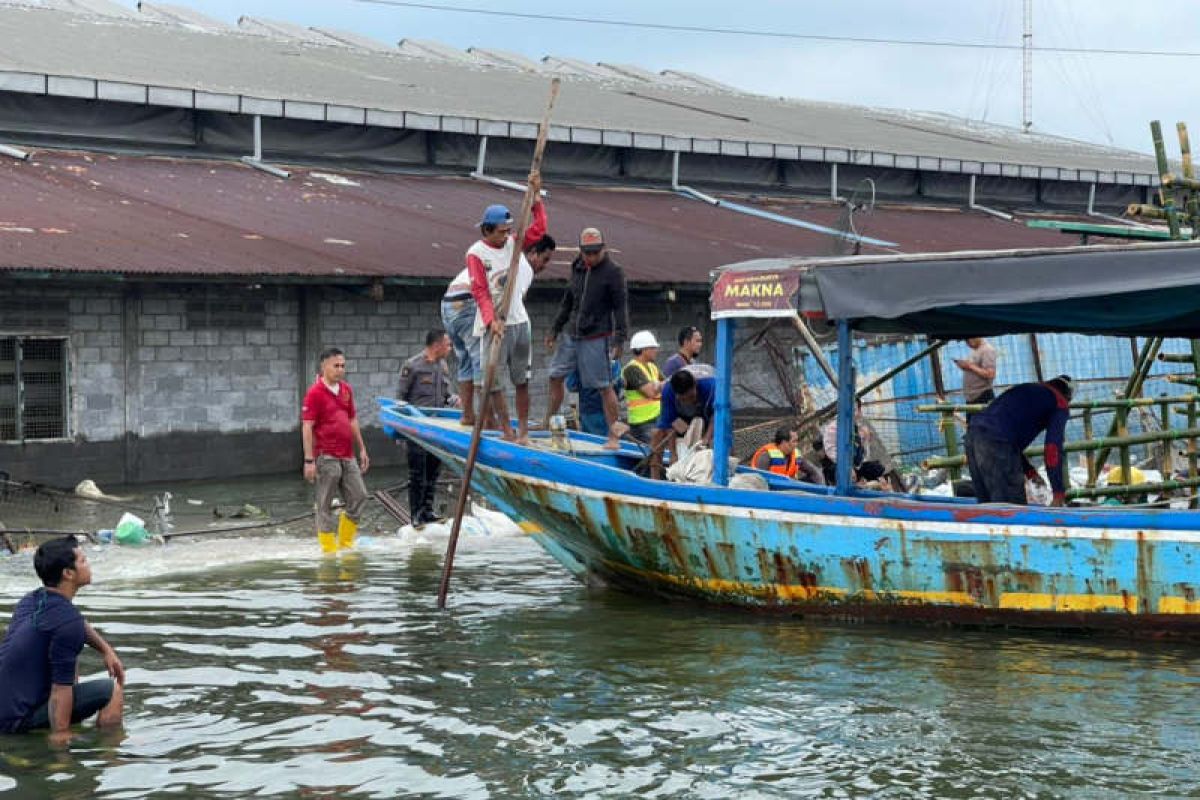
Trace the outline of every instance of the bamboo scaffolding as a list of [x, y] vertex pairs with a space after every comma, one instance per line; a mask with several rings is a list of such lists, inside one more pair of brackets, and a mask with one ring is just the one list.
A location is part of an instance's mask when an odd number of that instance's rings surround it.
[[[1175, 431], [1157, 431], [1114, 437], [1103, 437], [1098, 439], [1065, 443], [1062, 449], [1067, 453], [1127, 447], [1134, 445], [1194, 438], [1200, 437], [1200, 428], [1191, 427]], [[951, 468], [955, 466], [963, 466], [966, 462], [965, 456], [933, 457], [922, 462], [923, 469]], [[1044, 453], [1044, 446], [1036, 446], [1024, 450], [1026, 457], [1041, 457]]]

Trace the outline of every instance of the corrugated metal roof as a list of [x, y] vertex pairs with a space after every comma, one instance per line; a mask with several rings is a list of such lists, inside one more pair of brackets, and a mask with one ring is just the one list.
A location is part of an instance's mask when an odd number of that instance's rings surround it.
[[[44, 151], [23, 162], [0, 157], [0, 270], [111, 272], [147, 275], [204, 275], [449, 278], [460, 268], [465, 248], [475, 239], [479, 211], [492, 202], [520, 205], [520, 194], [470, 179], [297, 170], [291, 180], [280, 180], [237, 163]], [[599, 227], [633, 282], [707, 285], [712, 268], [757, 257], [833, 254], [832, 237], [738, 214], [669, 192], [551, 186], [548, 204], [552, 232], [562, 245], [550, 277], [564, 277], [577, 233], [585, 226]], [[970, 212], [879, 208], [859, 223], [866, 233], [897, 241], [905, 251], [1062, 245], [1060, 235]], [[808, 220], [837, 226], [838, 208], [807, 203], [787, 210]]]
[[[249, 35], [232, 29], [213, 32], [200, 25], [168, 25], [0, 4], [0, 89], [102, 99], [122, 97], [121, 88], [147, 87], [151, 104], [225, 108], [231, 104], [241, 112], [309, 119], [344, 119], [346, 108], [361, 110], [366, 124], [533, 138], [546, 92], [546, 76], [488, 66], [463, 51], [461, 63], [351, 47], [328, 47]], [[1147, 184], [1157, 179], [1150, 156], [980, 123], [967, 124], [947, 116], [780, 99], [722, 90], [721, 83], [679, 72], [668, 73], [679, 85], [620, 78], [616, 70], [588, 67], [604, 76], [567, 78], [556, 111], [552, 140], [731, 155], [747, 155], [1032, 178]]]

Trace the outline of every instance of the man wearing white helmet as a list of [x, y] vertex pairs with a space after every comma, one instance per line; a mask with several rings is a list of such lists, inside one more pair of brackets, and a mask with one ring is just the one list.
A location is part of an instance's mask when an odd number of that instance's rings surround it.
[[659, 345], [653, 333], [646, 329], [635, 333], [629, 343], [634, 356], [623, 369], [622, 376], [625, 385], [630, 435], [640, 442], [650, 445], [653, 431], [661, 409], [660, 400], [664, 378], [656, 363]]
[[[547, 233], [548, 222], [544, 204], [538, 198], [532, 205], [532, 219], [521, 244], [515, 289], [510, 296], [510, 304], [504, 317], [500, 317], [499, 308], [515, 245], [514, 221], [507, 208], [500, 205], [488, 206], [480, 223], [481, 238], [466, 251], [466, 266], [470, 281], [470, 290], [477, 307], [472, 333], [480, 339], [480, 369], [475, 381], [480, 384], [491, 353], [493, 337], [501, 337], [497, 367], [504, 367], [515, 390], [519, 429], [514, 437], [501, 382], [498, 378], [492, 389], [491, 406], [506, 439], [526, 441], [529, 404], [528, 386], [532, 361], [530, 320], [524, 304], [524, 296], [534, 277], [534, 269], [522, 253], [538, 244]], [[529, 175], [529, 187], [540, 198], [541, 178], [538, 172]], [[489, 398], [480, 401], [487, 407]]]

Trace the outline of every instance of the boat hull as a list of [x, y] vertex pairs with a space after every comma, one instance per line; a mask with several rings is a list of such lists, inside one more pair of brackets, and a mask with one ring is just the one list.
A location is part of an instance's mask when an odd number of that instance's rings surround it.
[[[1195, 590], [1200, 560], [1200, 537], [1194, 512], [1084, 512], [915, 502], [896, 498], [855, 498], [679, 485], [646, 480], [606, 465], [489, 440], [482, 444], [472, 487], [521, 521], [524, 528], [573, 573], [630, 591], [768, 612], [842, 618], [1047, 628], [1104, 629], [1147, 635], [1200, 634], [1200, 604]], [[413, 418], [385, 423], [395, 434], [418, 441], [459, 470], [465, 455], [466, 433], [432, 428]]]

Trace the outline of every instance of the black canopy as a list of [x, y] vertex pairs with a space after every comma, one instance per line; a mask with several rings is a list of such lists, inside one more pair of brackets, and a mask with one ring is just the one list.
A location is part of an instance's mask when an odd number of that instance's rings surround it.
[[1200, 243], [1173, 243], [1059, 248], [1024, 251], [970, 252], [929, 255], [876, 256], [836, 259], [766, 259], [729, 266], [727, 270], [801, 271], [800, 310], [806, 314], [851, 321], [858, 330], [885, 333], [918, 333], [944, 338], [1023, 332], [1069, 332], [1112, 335], [1155, 335], [1200, 338]]

